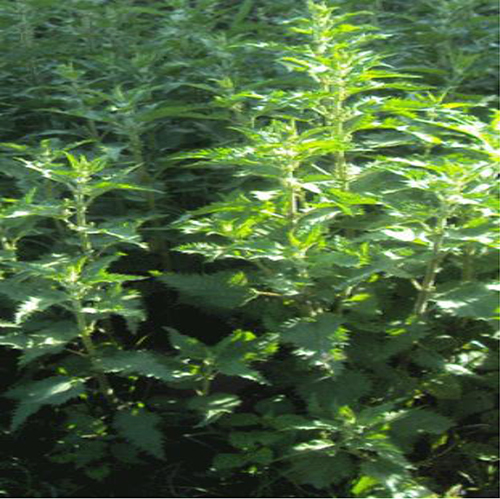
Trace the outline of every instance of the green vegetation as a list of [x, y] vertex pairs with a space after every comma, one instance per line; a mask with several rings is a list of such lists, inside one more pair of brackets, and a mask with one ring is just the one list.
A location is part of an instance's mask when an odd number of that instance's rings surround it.
[[498, 497], [498, 185], [500, 114], [497, 108], [498, 6], [491, 0], [332, 0], [328, 1], [200, 0], [0, 0], [0, 46], [3, 54], [0, 81], [0, 195], [0, 344], [3, 412], [0, 421], [0, 497]]

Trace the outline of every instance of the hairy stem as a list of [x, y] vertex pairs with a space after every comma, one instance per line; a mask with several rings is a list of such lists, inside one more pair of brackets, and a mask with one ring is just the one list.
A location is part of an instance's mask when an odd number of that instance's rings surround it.
[[75, 297], [72, 301], [74, 315], [76, 319], [80, 337], [86, 352], [89, 358], [96, 375], [100, 393], [105, 397], [108, 402], [113, 403], [116, 401], [114, 394], [108, 379], [101, 369], [96, 348], [92, 340], [91, 335], [95, 325], [93, 322], [87, 323], [86, 315], [83, 311], [83, 305], [81, 299]]
[[445, 255], [442, 249], [445, 236], [445, 232], [448, 215], [447, 210], [443, 210], [437, 221], [432, 250], [432, 255], [431, 259], [428, 263], [424, 277], [420, 287], [419, 293], [415, 304], [414, 311], [417, 319], [422, 319], [426, 313], [429, 301], [432, 296], [436, 277], [439, 271], [439, 266]]
[[[131, 131], [129, 134], [129, 138], [134, 159], [135, 164], [139, 166], [139, 177], [142, 184], [147, 187], [152, 187], [153, 183], [153, 179], [147, 168], [146, 162], [144, 157], [142, 141], [137, 131]], [[168, 248], [164, 239], [158, 235], [158, 232], [155, 232], [150, 242], [152, 251], [157, 253], [161, 256], [163, 269], [167, 270], [172, 268], [172, 264]], [[156, 210], [156, 198], [154, 192], [146, 191], [146, 200], [149, 212], [153, 214]], [[153, 220], [152, 223], [154, 228], [159, 228], [159, 224], [157, 220]]]
[[[75, 296], [72, 301], [73, 311], [77, 324], [80, 337], [94, 369], [101, 394], [111, 403], [115, 400], [112, 389], [106, 376], [100, 368], [96, 349], [91, 337], [92, 331], [94, 330], [95, 322], [88, 323], [85, 313], [83, 311], [83, 304], [80, 296]], [[82, 188], [84, 181], [78, 183], [74, 194], [74, 198], [76, 210], [76, 224], [83, 254], [90, 259], [94, 256], [93, 248], [89, 236], [87, 232], [88, 224], [86, 217], [87, 206], [84, 193]], [[73, 293], [77, 294], [74, 289]]]
[[463, 257], [462, 262], [463, 262], [462, 271], [462, 281], [466, 282], [474, 280], [474, 247], [470, 243], [465, 246], [463, 253]]

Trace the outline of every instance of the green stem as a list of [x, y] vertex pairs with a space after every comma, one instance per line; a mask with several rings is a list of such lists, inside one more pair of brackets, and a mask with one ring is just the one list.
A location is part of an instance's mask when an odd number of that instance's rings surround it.
[[348, 190], [348, 166], [345, 152], [342, 144], [346, 138], [344, 113], [344, 104], [346, 100], [345, 81], [345, 74], [341, 68], [337, 68], [337, 74], [323, 77], [320, 82], [321, 92], [327, 95], [333, 95], [333, 97], [326, 98], [326, 101], [322, 107], [321, 113], [323, 116], [325, 126], [333, 127], [334, 133], [334, 139], [338, 141], [341, 145], [342, 149], [334, 153], [334, 162], [335, 168], [334, 173], [339, 183], [342, 190]]
[[33, 56], [32, 51], [34, 44], [34, 28], [29, 19], [28, 10], [27, 6], [23, 4], [21, 8], [21, 21], [20, 38], [21, 44], [24, 48], [28, 56], [28, 65], [34, 85], [38, 85], [38, 73], [36, 64]]
[[473, 263], [474, 261], [473, 257], [474, 255], [474, 251], [473, 247], [470, 243], [465, 246], [463, 254], [462, 278], [463, 282], [473, 281], [474, 277], [474, 267]]
[[92, 340], [91, 335], [95, 325], [92, 321], [90, 324], [87, 323], [86, 316], [82, 309], [83, 307], [81, 299], [75, 297], [72, 301], [74, 315], [76, 319], [80, 337], [95, 373], [99, 388], [100, 393], [111, 403], [115, 403], [116, 399], [110, 384], [106, 376], [101, 369], [96, 348]]
[[[143, 152], [143, 148], [141, 139], [139, 135], [136, 131], [129, 132], [129, 138], [134, 159], [135, 164], [139, 165], [139, 177], [142, 184], [147, 187], [152, 187], [153, 183], [153, 179], [149, 172], [148, 172]], [[158, 235], [155, 231], [150, 242], [152, 252], [160, 254], [163, 269], [167, 270], [172, 268], [172, 264], [169, 252], [165, 240]], [[146, 191], [146, 201], [148, 205], [148, 209], [150, 213], [154, 213], [157, 209], [155, 194], [152, 192]], [[158, 220], [153, 220], [152, 223], [153, 227], [158, 228], [160, 227]]]
[[80, 239], [81, 245], [83, 252], [86, 256], [92, 256], [92, 246], [88, 234], [86, 230], [88, 227], [86, 218], [86, 214], [87, 206], [85, 202], [84, 194], [80, 184], [78, 184], [75, 194], [76, 222]]
[[[96, 349], [91, 337], [95, 322], [87, 323], [86, 315], [83, 311], [83, 306], [80, 296], [72, 298], [73, 311], [76, 319], [80, 337], [95, 372], [100, 392], [110, 403], [116, 400], [113, 394], [113, 391], [106, 376], [101, 370]], [[90, 259], [94, 256], [91, 242], [87, 232], [88, 225], [86, 217], [87, 206], [82, 186], [85, 179], [83, 179], [77, 185], [74, 196], [76, 211], [76, 223], [81, 244], [82, 251], [86, 257]]]
[[447, 211], [443, 209], [443, 212], [437, 221], [436, 230], [434, 234], [434, 241], [432, 251], [432, 256], [427, 266], [424, 278], [420, 286], [420, 290], [414, 308], [414, 312], [417, 319], [422, 319], [425, 315], [429, 302], [434, 290], [435, 279], [439, 271], [439, 266], [445, 255], [442, 249], [445, 236], [445, 232], [448, 215]]
[[[343, 80], [338, 83], [340, 87], [337, 93], [335, 101], [335, 114], [334, 118], [335, 122], [335, 138], [342, 144], [345, 138], [345, 134], [343, 116], [343, 106], [345, 98], [342, 86]], [[336, 152], [335, 156], [336, 174], [342, 190], [348, 190], [348, 172], [345, 152], [343, 149]]]
[[210, 394], [211, 384], [214, 377], [215, 373], [211, 360], [210, 359], [203, 361], [203, 378], [201, 386], [201, 389], [197, 390], [198, 395], [203, 396], [207, 396]]

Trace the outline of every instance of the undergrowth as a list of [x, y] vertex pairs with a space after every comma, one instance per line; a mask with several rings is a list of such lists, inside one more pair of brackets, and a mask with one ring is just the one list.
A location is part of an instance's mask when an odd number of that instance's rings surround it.
[[0, 1], [0, 41], [5, 63], [1, 78], [0, 332], [3, 402], [0, 495], [11, 497], [473, 497], [495, 497], [498, 478], [498, 356], [498, 166], [500, 119], [495, 92], [496, 4], [481, 0], [426, 1], [407, 5], [399, 0], [326, 2], [182, 0], [164, 2], [73, 0]]

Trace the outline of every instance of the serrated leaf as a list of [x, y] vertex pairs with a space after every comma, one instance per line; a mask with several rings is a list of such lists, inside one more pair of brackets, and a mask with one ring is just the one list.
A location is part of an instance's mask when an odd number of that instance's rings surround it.
[[486, 284], [476, 282], [462, 284], [458, 287], [449, 291], [436, 293], [433, 300], [441, 309], [453, 316], [474, 318], [487, 320], [497, 318], [500, 310], [498, 292], [500, 287], [495, 284]]
[[116, 412], [113, 423], [119, 434], [139, 449], [159, 459], [164, 459], [163, 440], [163, 434], [158, 428], [161, 421], [160, 416], [142, 408]]
[[342, 481], [352, 476], [355, 471], [353, 459], [346, 452], [342, 452], [332, 455], [315, 453], [311, 455], [300, 458], [293, 459], [291, 470], [291, 476], [294, 481], [300, 484], [311, 485], [317, 489], [328, 489], [333, 485]]
[[217, 370], [221, 373], [230, 376], [237, 376], [262, 383], [268, 383], [257, 370], [252, 369], [247, 365], [253, 360], [257, 360], [262, 361], [266, 356], [274, 352], [273, 343], [274, 342], [260, 339], [259, 341], [254, 334], [247, 331], [236, 330], [229, 336], [221, 340], [215, 347], [210, 347], [215, 356], [215, 365]]
[[114, 190], [127, 190], [148, 191], [152, 191], [154, 190], [140, 186], [123, 182], [111, 181], [105, 181], [101, 180], [96, 182], [88, 183], [86, 186], [88, 195], [92, 197], [96, 197], [101, 195], [109, 191]]
[[256, 448], [262, 445], [271, 445], [281, 440], [282, 436], [278, 432], [264, 431], [240, 431], [236, 432], [231, 432], [229, 436], [229, 441], [231, 445], [239, 449], [246, 450]]
[[105, 457], [107, 453], [107, 442], [98, 440], [83, 440], [78, 443], [78, 450], [72, 457], [71, 461], [75, 466], [77, 468], [84, 468], [93, 462], [95, 463]]
[[152, 110], [140, 113], [137, 117], [139, 121], [147, 123], [157, 119], [166, 118], [193, 117], [196, 118], [205, 118], [210, 119], [210, 116], [201, 114], [195, 111], [206, 109], [206, 106], [186, 105], [179, 106], [171, 105], [165, 105]]
[[143, 351], [122, 351], [103, 356], [100, 360], [100, 367], [106, 372], [111, 372], [126, 376], [132, 374], [138, 374], [147, 377], [152, 377], [163, 381], [172, 382], [181, 380], [184, 377], [188, 376], [188, 373], [182, 369], [182, 366], [171, 359], [160, 359], [158, 355], [151, 352]]
[[[138, 222], [136, 221], [132, 222], [129, 220], [114, 219], [112, 223], [108, 222], [100, 224], [95, 227], [90, 227], [87, 231], [88, 234], [97, 235], [103, 235], [115, 239], [124, 243], [140, 247], [142, 249], [148, 250], [147, 244], [143, 242], [140, 235], [137, 230]], [[140, 221], [144, 223], [145, 219]]]
[[138, 464], [136, 465], [145, 464], [138, 456], [138, 450], [128, 442], [118, 442], [111, 445], [110, 450], [111, 454], [120, 462], [133, 465]]
[[226, 420], [230, 427], [236, 427], [255, 426], [261, 424], [261, 418], [255, 414], [251, 413], [238, 413], [236, 414], [232, 414], [228, 415]]
[[334, 382], [332, 397], [337, 406], [351, 405], [369, 392], [372, 384], [368, 377], [359, 371], [344, 371]]
[[337, 251], [332, 251], [319, 255], [314, 261], [314, 268], [318, 268], [317, 272], [318, 274], [325, 271], [324, 269], [334, 266], [339, 266], [349, 268], [358, 267], [360, 263], [360, 259], [358, 255]]
[[249, 454], [249, 462], [257, 464], [264, 466], [271, 464], [274, 458], [273, 451], [267, 447], [263, 447]]
[[186, 274], [172, 273], [164, 274], [158, 277], [160, 281], [180, 291], [183, 296], [184, 301], [200, 306], [200, 304], [211, 309], [217, 309], [232, 310], [244, 304], [253, 296], [245, 284], [245, 279], [237, 279], [242, 276], [242, 272], [224, 271], [205, 275], [199, 274]]
[[39, 313], [44, 311], [60, 301], [63, 295], [58, 293], [54, 294], [47, 293], [46, 295], [41, 294], [37, 296], [30, 296], [18, 306], [15, 316], [15, 323], [20, 324], [35, 313]]
[[200, 360], [204, 360], [210, 356], [210, 351], [208, 347], [196, 338], [187, 335], [183, 335], [173, 328], [165, 327], [165, 328], [169, 333], [169, 338], [172, 345], [175, 349], [179, 350], [181, 356], [192, 359]]
[[328, 430], [332, 430], [332, 424], [323, 422], [315, 419], [293, 414], [285, 414], [274, 417], [269, 423], [278, 430], [315, 430], [319, 429]]
[[291, 343], [297, 347], [296, 352], [299, 356], [304, 357], [315, 366], [320, 366], [336, 374], [340, 373], [344, 359], [343, 348], [347, 342], [347, 335], [346, 330], [342, 327], [343, 319], [329, 313], [321, 315], [317, 318], [298, 321], [291, 326], [286, 328], [282, 337], [283, 342]]
[[377, 495], [377, 497], [395, 497], [402, 498], [406, 497], [417, 498], [427, 498], [435, 496], [429, 489], [415, 482], [409, 472], [410, 466], [403, 460], [400, 464], [383, 459], [378, 459], [361, 464], [361, 470], [362, 474], [375, 480], [380, 484], [384, 486], [385, 491], [381, 491], [383, 495]]
[[218, 470], [227, 470], [231, 469], [238, 468], [245, 465], [248, 461], [247, 455], [243, 455], [234, 453], [220, 453], [215, 456], [213, 463], [214, 468]]
[[456, 399], [460, 399], [462, 395], [462, 389], [460, 381], [458, 377], [450, 374], [443, 373], [428, 380], [423, 383], [422, 389], [429, 393], [438, 399], [451, 400]]
[[202, 414], [203, 415], [203, 419], [199, 426], [204, 426], [213, 422], [224, 414], [232, 413], [235, 408], [242, 402], [237, 396], [228, 394], [219, 393], [217, 394], [202, 396], [197, 396], [188, 401], [188, 407]]
[[61, 376], [56, 376], [37, 381], [31, 382], [14, 388], [8, 391], [5, 395], [19, 401], [14, 413], [11, 424], [11, 430], [14, 431], [20, 427], [26, 420], [31, 415], [38, 411], [43, 405], [60, 405], [71, 399], [81, 395], [84, 391], [84, 385], [83, 380]]
[[6, 345], [23, 351], [19, 360], [19, 366], [21, 367], [43, 355], [57, 353], [63, 349], [66, 344], [78, 336], [79, 332], [75, 324], [69, 321], [59, 321], [48, 327], [42, 327], [31, 332], [16, 332], [4, 336], [0, 336], [0, 345]]
[[410, 450], [413, 443], [419, 435], [427, 433], [439, 435], [444, 433], [454, 425], [453, 421], [447, 417], [427, 409], [423, 408], [421, 409], [412, 409], [408, 411], [392, 423], [390, 432], [396, 442], [401, 446]]

